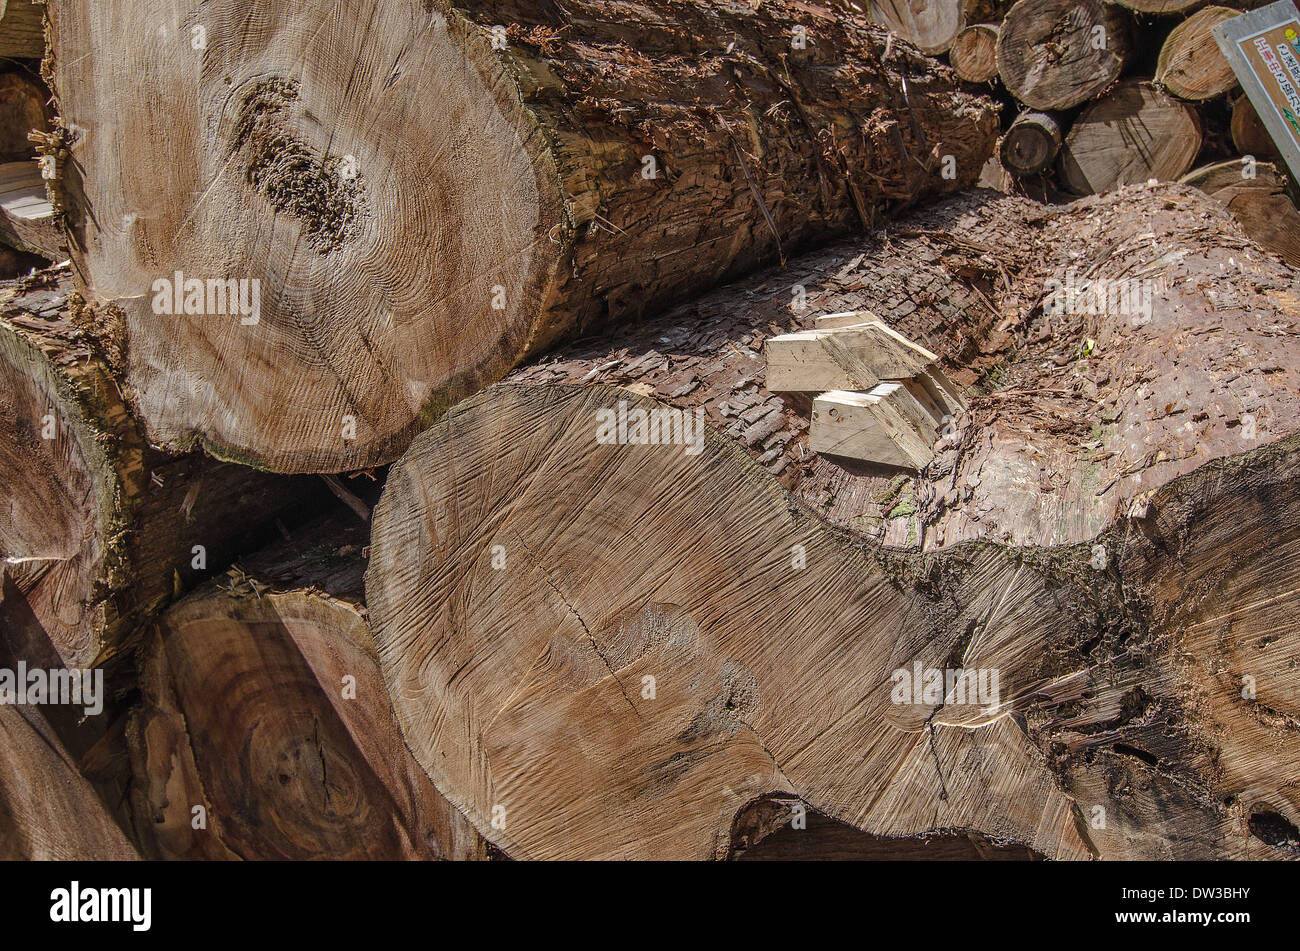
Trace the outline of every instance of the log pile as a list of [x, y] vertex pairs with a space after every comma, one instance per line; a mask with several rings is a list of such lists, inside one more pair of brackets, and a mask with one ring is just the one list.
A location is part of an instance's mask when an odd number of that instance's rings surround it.
[[[1262, 161], [1249, 179], [1225, 143], [1268, 139], [1206, 60], [1205, 31], [1224, 11], [1078, 0], [745, 4], [375, 0], [0, 2], [0, 231], [12, 250], [0, 291], [0, 853], [13, 858], [275, 859], [1300, 858], [1299, 695], [1294, 683], [1300, 559], [1300, 275], [1284, 175]], [[7, 694], [13, 670], [101, 676], [91, 709]], [[976, 188], [991, 164], [1016, 172], [1018, 189]], [[166, 148], [131, 149], [163, 120]], [[1158, 63], [1144, 29], [1167, 33]]]
[[[1243, 187], [1232, 194], [1234, 214], [1256, 241], [1300, 267], [1293, 242], [1281, 236], [1295, 219], [1298, 192], [1276, 163], [1277, 151], [1213, 37], [1213, 27], [1261, 4], [1255, 0], [1233, 0], [1224, 4], [1093, 0], [1034, 0], [997, 4], [952, 0], [943, 4], [872, 3], [872, 12], [900, 36], [946, 56], [961, 79], [997, 94], [1005, 104], [999, 165], [986, 171], [984, 182], [1053, 202], [1151, 180], [1221, 183], [1233, 160]], [[860, 5], [851, 0], [841, 0], [846, 9]]]

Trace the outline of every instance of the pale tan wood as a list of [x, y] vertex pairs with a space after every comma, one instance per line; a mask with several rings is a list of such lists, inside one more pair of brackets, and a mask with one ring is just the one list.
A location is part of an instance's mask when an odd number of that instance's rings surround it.
[[774, 391], [800, 392], [834, 390], [869, 391], [879, 380], [900, 380], [917, 375], [936, 359], [935, 355], [878, 321], [859, 325], [819, 329], [774, 337], [766, 343], [767, 385]]
[[937, 55], [948, 51], [965, 24], [963, 0], [871, 0], [869, 10], [874, 20], [915, 45], [927, 54]]
[[1081, 113], [1070, 129], [1060, 159], [1061, 183], [1077, 195], [1101, 192], [1150, 180], [1177, 180], [1189, 170], [1202, 146], [1202, 132], [1195, 108], [1164, 93], [1148, 82], [1125, 81]]
[[35, 161], [24, 161], [0, 165], [0, 238], [14, 247], [56, 261], [66, 259], [66, 241], [55, 220], [53, 208], [46, 191], [45, 182]]
[[931, 413], [905, 385], [898, 383], [882, 383], [866, 394], [832, 390], [814, 398], [810, 435], [810, 447], [815, 451], [879, 464], [919, 469], [928, 464], [933, 455], [932, 447], [936, 436], [936, 421]]
[[1219, 48], [1212, 31], [1215, 26], [1240, 14], [1239, 10], [1223, 6], [1208, 6], [1196, 12], [1174, 28], [1161, 48], [1154, 82], [1180, 98], [1195, 101], [1203, 101], [1227, 93], [1239, 84], [1232, 68]]
[[969, 82], [990, 82], [998, 78], [997, 47], [999, 25], [995, 23], [979, 23], [967, 27], [958, 34], [949, 52], [950, 63], [960, 77]]
[[1035, 110], [1060, 110], [1072, 108], [1104, 92], [1119, 78], [1131, 50], [1130, 17], [1103, 0], [1021, 0], [1009, 10], [998, 34], [997, 61], [1001, 81], [1016, 99]]
[[1300, 268], [1300, 213], [1276, 167], [1269, 163], [1233, 159], [1194, 170], [1183, 178], [1182, 182], [1202, 190], [1227, 207], [1245, 232], [1260, 245], [1276, 254], [1292, 267]]

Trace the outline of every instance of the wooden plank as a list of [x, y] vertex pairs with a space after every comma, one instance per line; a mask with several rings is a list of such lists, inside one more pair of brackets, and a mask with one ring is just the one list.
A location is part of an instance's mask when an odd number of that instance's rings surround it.
[[937, 359], [934, 354], [905, 338], [880, 321], [853, 326], [829, 329], [817, 329], [774, 337], [768, 340], [766, 347], [768, 389], [779, 392], [812, 392], [835, 390], [869, 391], [881, 380], [902, 380], [918, 375]]
[[937, 435], [936, 420], [903, 384], [886, 381], [867, 393], [833, 391], [819, 395], [815, 400], [810, 435], [810, 447], [816, 452], [847, 457], [879, 464], [919, 469], [929, 462], [933, 455], [932, 448]]
[[45, 48], [43, 14], [44, 10], [43, 3], [37, 4], [24, 0], [0, 0], [0, 57], [39, 58], [44, 56]]
[[65, 255], [63, 237], [54, 219], [52, 204], [48, 198], [45, 185], [36, 162], [22, 161], [0, 165], [0, 241], [22, 250], [41, 255], [52, 260], [61, 260]]

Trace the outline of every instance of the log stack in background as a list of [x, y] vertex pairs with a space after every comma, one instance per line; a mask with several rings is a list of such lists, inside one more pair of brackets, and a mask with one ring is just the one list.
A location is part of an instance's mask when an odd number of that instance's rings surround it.
[[[1289, 255], [1295, 240], [1259, 211], [1285, 195], [1278, 172], [1234, 182], [1229, 141], [1264, 149], [1258, 122], [1205, 60], [1205, 25], [1224, 11], [1146, 13], [1096, 0], [697, 3], [157, 0], [0, 0], [0, 202], [0, 240], [12, 244], [0, 298], [0, 666], [104, 667], [109, 689], [103, 716], [1, 708], [0, 841], [5, 855], [186, 859], [728, 857], [798, 854], [1089, 858], [1294, 857], [1297, 695], [1290, 682], [1297, 534], [1296, 276], [1239, 231]], [[765, 342], [843, 311], [886, 322], [965, 391], [912, 472], [811, 451], [812, 392], [768, 388]], [[1153, 283], [1152, 314], [1048, 312], [1044, 288], [1077, 270]], [[891, 674], [912, 664], [1000, 671], [1002, 697], [990, 703], [893, 699]], [[699, 451], [598, 441], [598, 419], [632, 410], [698, 419]], [[1104, 192], [1065, 208], [971, 187], [998, 154], [1028, 192]], [[185, 280], [257, 282], [257, 319], [193, 299]], [[812, 810], [815, 839], [782, 827], [796, 809]], [[1259, 680], [1257, 701], [1236, 689], [1243, 672]]]
[[1152, 179], [1223, 183], [1234, 158], [1242, 186], [1231, 194], [1233, 213], [1255, 239], [1293, 265], [1300, 265], [1294, 242], [1282, 236], [1296, 220], [1296, 191], [1285, 170], [1275, 165], [1276, 151], [1211, 33], [1217, 24], [1263, 4], [1254, 0], [1228, 3], [1085, 0], [1024, 0], [1008, 5], [953, 2], [937, 4], [871, 3], [872, 10], [901, 37], [925, 42], [932, 54], [946, 53], [959, 77], [999, 94], [1006, 104], [999, 160], [1010, 181], [991, 172], [984, 180], [1047, 200], [1066, 200]]

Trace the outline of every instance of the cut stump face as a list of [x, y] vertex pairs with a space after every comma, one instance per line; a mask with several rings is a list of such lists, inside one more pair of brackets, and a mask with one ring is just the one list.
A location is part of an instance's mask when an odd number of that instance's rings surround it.
[[[177, 449], [200, 439], [217, 454], [281, 471], [337, 471], [389, 461], [433, 414], [507, 370], [532, 333], [527, 322], [564, 247], [546, 236], [564, 220], [542, 135], [525, 120], [517, 94], [482, 36], [422, 3], [247, 3], [224, 0], [182, 15], [172, 3], [90, 4], [60, 0], [51, 5], [61, 110], [74, 127], [65, 189], [82, 193], [73, 250], [95, 296], [123, 310], [130, 344], [129, 384], [151, 439]], [[122, 35], [151, 37], [148, 42], [120, 44]]]

